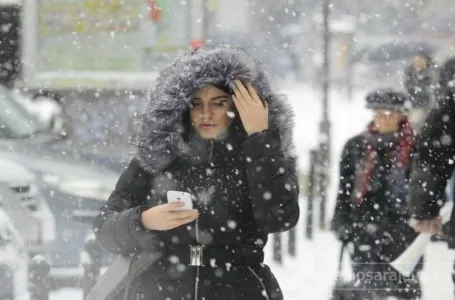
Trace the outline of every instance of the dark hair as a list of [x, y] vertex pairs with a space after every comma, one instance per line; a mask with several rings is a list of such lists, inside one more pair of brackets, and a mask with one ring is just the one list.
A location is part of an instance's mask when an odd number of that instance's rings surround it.
[[222, 82], [224, 83], [214, 83], [210, 84], [217, 88], [221, 90], [230, 95], [235, 94], [229, 85], [229, 84]]

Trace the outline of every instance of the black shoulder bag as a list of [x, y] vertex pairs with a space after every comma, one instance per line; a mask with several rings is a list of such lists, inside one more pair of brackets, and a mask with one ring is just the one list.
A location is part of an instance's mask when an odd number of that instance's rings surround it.
[[140, 275], [157, 261], [161, 257], [160, 253], [151, 251], [153, 252], [138, 252], [133, 255], [118, 255], [107, 269], [95, 284], [85, 300], [125, 300], [129, 299], [132, 284]]
[[358, 290], [355, 286], [355, 280], [347, 281], [342, 279], [341, 273], [342, 269], [343, 256], [347, 245], [346, 243], [343, 243], [340, 252], [336, 280], [331, 296], [330, 300], [361, 300], [365, 299], [361, 295], [362, 291]]

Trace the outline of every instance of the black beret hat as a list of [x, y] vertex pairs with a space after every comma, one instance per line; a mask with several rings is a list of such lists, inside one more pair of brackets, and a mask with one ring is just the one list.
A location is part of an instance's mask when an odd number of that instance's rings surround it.
[[411, 102], [410, 102], [408, 97], [405, 93], [390, 89], [377, 89], [367, 94], [366, 99], [367, 104], [367, 108], [376, 109], [385, 109], [404, 113], [408, 112], [411, 106]]

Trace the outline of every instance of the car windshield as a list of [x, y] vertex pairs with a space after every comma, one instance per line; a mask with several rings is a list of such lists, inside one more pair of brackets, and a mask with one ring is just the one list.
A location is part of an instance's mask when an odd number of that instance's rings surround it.
[[[32, 135], [41, 129], [38, 121], [34, 116], [18, 103], [14, 99], [10, 91], [4, 87], [0, 86], [0, 133], [4, 132], [7, 137], [14, 138], [20, 138], [27, 137]], [[1, 136], [5, 135], [5, 134], [1, 134]]]

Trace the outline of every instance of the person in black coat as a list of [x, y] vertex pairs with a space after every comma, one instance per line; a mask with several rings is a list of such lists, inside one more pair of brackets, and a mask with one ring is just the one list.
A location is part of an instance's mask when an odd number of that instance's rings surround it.
[[409, 113], [409, 119], [414, 129], [419, 130], [422, 126], [429, 111], [430, 111], [433, 104], [433, 96], [436, 90], [435, 73], [435, 65], [431, 57], [427, 53], [422, 53], [412, 57], [410, 65], [405, 69], [405, 80], [404, 85], [409, 95], [412, 106]]
[[410, 96], [412, 104], [416, 107], [427, 107], [430, 102], [431, 98], [431, 90], [433, 82], [433, 76], [434, 64], [431, 57], [427, 54], [423, 53], [412, 57], [410, 65], [406, 68], [405, 73], [405, 86]]
[[[410, 186], [410, 193], [408, 199], [409, 205], [413, 218], [420, 221], [415, 223], [415, 227], [418, 232], [431, 232], [436, 234], [441, 232], [442, 226], [439, 216], [439, 211], [446, 200], [445, 190], [449, 180], [455, 169], [454, 157], [455, 153], [455, 98], [454, 94], [455, 72], [455, 59], [450, 59], [445, 64], [441, 70], [441, 86], [438, 95], [438, 105], [430, 113], [426, 121], [418, 140], [418, 150], [416, 154], [413, 169]], [[449, 240], [449, 248], [455, 248], [455, 210], [447, 227], [446, 236]]]
[[[413, 229], [407, 225], [408, 213], [406, 205], [407, 185], [410, 169], [410, 160], [413, 152], [414, 132], [409, 123], [406, 116], [408, 97], [404, 94], [393, 90], [381, 89], [369, 93], [366, 98], [368, 107], [374, 109], [374, 119], [368, 126], [365, 132], [352, 138], [346, 144], [341, 156], [339, 190], [332, 222], [332, 227], [338, 239], [351, 247], [351, 258], [359, 289], [365, 293], [367, 298], [393, 296], [403, 299], [417, 299], [420, 295], [419, 279], [414, 274], [409, 278], [403, 278], [387, 264], [392, 261], [412, 242], [416, 235]], [[381, 277], [370, 276], [378, 273]]]
[[[298, 196], [299, 192], [293, 138], [293, 112], [286, 99], [273, 89], [269, 77], [259, 62], [242, 49], [226, 45], [212, 46], [207, 45], [181, 57], [161, 72], [150, 93], [147, 107], [141, 116], [135, 139], [137, 147], [136, 155], [121, 176], [112, 194], [94, 223], [97, 239], [105, 249], [113, 253], [129, 253], [137, 251], [155, 251], [162, 253], [161, 259], [139, 277], [133, 285], [137, 299], [220, 299], [283, 299], [281, 288], [269, 267], [263, 263], [268, 234], [286, 231], [294, 227], [299, 219]], [[175, 204], [167, 204], [166, 193], [171, 190], [182, 191], [192, 194], [194, 210], [175, 212]], [[190, 259], [201, 259], [200, 263]], [[149, 245], [153, 239], [153, 249]]]
[[[417, 143], [417, 149], [410, 184], [410, 190], [408, 202], [412, 217], [418, 221], [413, 224], [415, 231], [436, 234], [442, 234], [450, 249], [455, 249], [455, 210], [452, 210], [450, 221], [443, 225], [439, 216], [440, 209], [446, 200], [446, 188], [451, 177], [455, 170], [455, 98], [454, 94], [455, 72], [455, 59], [451, 59], [446, 62], [441, 70], [441, 86], [438, 95], [438, 105], [432, 110], [427, 118]], [[455, 273], [453, 273], [453, 281], [455, 284]]]

